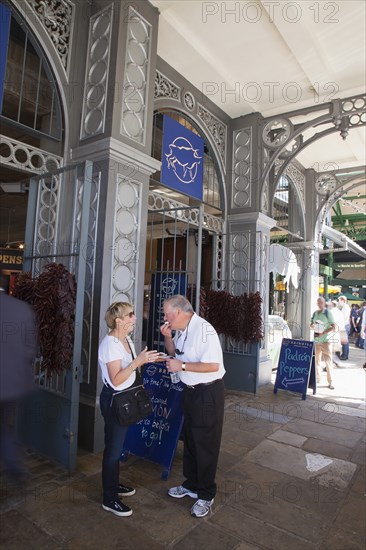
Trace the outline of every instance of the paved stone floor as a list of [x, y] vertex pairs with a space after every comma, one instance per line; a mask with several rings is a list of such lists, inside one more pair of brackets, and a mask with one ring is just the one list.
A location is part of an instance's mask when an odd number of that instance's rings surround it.
[[28, 483], [19, 488], [9, 483], [5, 477], [1, 476], [0, 546], [5, 549], [91, 549], [150, 550], [167, 549], [182, 550], [206, 548], [213, 550], [252, 550], [256, 549], [293, 550], [356, 550], [365, 549], [365, 390], [364, 353], [352, 346], [350, 359], [334, 371], [335, 390], [328, 390], [325, 377], [315, 396], [309, 391], [306, 401], [301, 401], [301, 396], [285, 391], [274, 394], [272, 384], [261, 389], [257, 395], [227, 393], [225, 423], [217, 479], [219, 488], [211, 514], [202, 520], [191, 517], [188, 511], [193, 502], [189, 497], [175, 501], [166, 495], [168, 487], [181, 483], [182, 447], [179, 443], [169, 481], [160, 480], [161, 467], [131, 456], [121, 467], [121, 480], [136, 487], [137, 493], [127, 500], [135, 512], [129, 518], [119, 518], [101, 510], [101, 454], [95, 455], [79, 452], [77, 471], [71, 474], [31, 452], [27, 452], [27, 463], [31, 473]]

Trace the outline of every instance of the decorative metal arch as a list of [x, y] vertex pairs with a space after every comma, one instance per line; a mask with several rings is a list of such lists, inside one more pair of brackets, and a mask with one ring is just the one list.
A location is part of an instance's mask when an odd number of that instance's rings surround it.
[[[45, 22], [42, 22], [42, 18], [35, 14], [32, 7], [21, 0], [9, 0], [13, 7], [32, 33], [38, 44], [38, 48], [43, 51], [49, 65], [49, 68], [56, 83], [58, 89], [64, 128], [63, 145], [63, 151], [65, 158], [69, 151], [68, 141], [69, 139], [69, 128], [70, 124], [67, 106], [68, 103], [66, 95], [67, 91], [68, 73], [65, 67], [65, 63], [62, 61], [54, 43], [51, 45], [52, 40], [50, 36], [50, 30], [45, 28], [47, 26]], [[71, 16], [71, 21], [68, 22], [70, 33], [70, 41], [67, 47], [67, 59], [67, 65], [70, 57], [72, 30], [74, 22], [75, 10], [73, 10]], [[67, 0], [68, 4], [73, 5], [70, 0]], [[33, 17], [30, 16], [31, 7]], [[49, 4], [50, 0], [43, 4]], [[56, 31], [55, 36], [58, 36]]]
[[[295, 175], [288, 170], [292, 165], [290, 163], [277, 180], [276, 186], [273, 190], [271, 197], [270, 208], [270, 216], [277, 221], [274, 215], [274, 204], [276, 191], [278, 186], [280, 182], [281, 177], [285, 177], [291, 185], [294, 192], [296, 194], [299, 210], [298, 214], [301, 216], [301, 221], [302, 233], [297, 236], [304, 238], [305, 234], [305, 206], [303, 194], [301, 191], [300, 185], [298, 179], [293, 176]], [[305, 178], [297, 168], [296, 169], [303, 177], [305, 182]]]
[[363, 167], [363, 174], [354, 175], [350, 174], [349, 178], [341, 181], [337, 176], [337, 171], [326, 172], [332, 174], [338, 182], [337, 188], [327, 196], [323, 200], [318, 207], [316, 212], [315, 219], [314, 237], [317, 238], [319, 230], [322, 226], [329, 211], [336, 202], [344, 195], [356, 187], [363, 183], [366, 184], [366, 167]]
[[[348, 134], [349, 129], [366, 125], [366, 94], [335, 100], [315, 107], [300, 110], [262, 120], [262, 153], [265, 160], [261, 183], [261, 194], [267, 196], [269, 190], [265, 188], [269, 183], [269, 178], [278, 159], [285, 160], [281, 167], [270, 183], [272, 188], [276, 187], [277, 182], [290, 162], [296, 157], [298, 153], [314, 142], [328, 135], [338, 131], [344, 140]], [[326, 113], [302, 124], [294, 125], [289, 120], [296, 116], [314, 113], [327, 110]], [[317, 128], [330, 123], [335, 127], [319, 131], [308, 139], [304, 139], [304, 132], [311, 128]]]

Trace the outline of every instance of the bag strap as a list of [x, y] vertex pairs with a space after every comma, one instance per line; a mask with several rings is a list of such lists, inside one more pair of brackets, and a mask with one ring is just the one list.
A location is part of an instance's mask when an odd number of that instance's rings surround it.
[[[133, 387], [137, 385], [142, 385], [142, 383], [141, 370], [139, 366], [135, 371], [136, 375], [136, 378], [134, 384], [130, 387]], [[132, 359], [134, 360], [136, 357], [136, 355], [130, 343], [130, 340], [128, 336], [126, 339], [129, 348], [131, 352]], [[138, 382], [138, 384], [135, 383]]]
[[132, 347], [131, 346], [130, 339], [127, 335], [126, 340], [126, 341], [130, 350], [132, 358], [133, 358], [133, 361], [136, 357], [136, 355]]
[[[105, 385], [110, 389], [114, 390], [115, 394], [122, 393], [126, 391], [130, 390], [136, 387], [143, 386], [143, 383], [141, 375], [140, 368], [135, 369], [135, 380], [133, 384], [127, 388], [123, 390], [115, 390], [115, 388], [111, 387], [107, 382], [103, 380]], [[127, 336], [126, 341], [130, 350], [133, 361], [136, 357], [136, 355], [130, 343], [130, 339]]]

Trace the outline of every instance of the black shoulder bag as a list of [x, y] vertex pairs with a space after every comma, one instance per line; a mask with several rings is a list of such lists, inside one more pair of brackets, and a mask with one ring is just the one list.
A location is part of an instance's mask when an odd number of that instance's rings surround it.
[[[132, 386], [124, 390], [113, 392], [110, 405], [112, 407], [116, 421], [122, 426], [126, 426], [137, 423], [152, 413], [152, 404], [150, 398], [143, 385], [141, 375], [138, 369], [136, 372], [136, 380]], [[130, 347], [132, 356], [134, 359], [134, 355]]]

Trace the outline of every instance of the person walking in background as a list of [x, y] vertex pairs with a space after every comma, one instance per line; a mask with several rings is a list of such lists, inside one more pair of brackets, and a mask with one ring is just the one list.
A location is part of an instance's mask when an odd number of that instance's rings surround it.
[[346, 337], [342, 342], [342, 352], [339, 358], [342, 360], [348, 360], [349, 354], [349, 345], [350, 323], [350, 319], [351, 309], [347, 302], [347, 298], [344, 296], [338, 296], [338, 305], [343, 315], [345, 326]]
[[334, 300], [327, 303], [327, 311], [332, 313], [334, 321], [335, 327], [331, 340], [331, 347], [333, 363], [337, 366], [339, 365], [338, 361], [334, 358], [334, 354], [340, 353], [342, 351], [341, 338], [345, 336], [344, 321], [342, 313], [338, 307], [337, 301]]
[[316, 361], [316, 375], [317, 383], [321, 383], [321, 379], [320, 362], [323, 360], [326, 366], [327, 378], [329, 389], [334, 389], [332, 377], [333, 373], [332, 348], [332, 338], [335, 327], [335, 324], [332, 312], [326, 309], [326, 303], [324, 297], [319, 297], [317, 300], [318, 309], [313, 314], [311, 320], [310, 328], [314, 330], [315, 353]]
[[19, 482], [27, 472], [23, 463], [22, 452], [17, 442], [16, 431], [16, 425], [19, 403], [24, 396], [35, 390], [33, 370], [33, 363], [36, 357], [38, 349], [38, 333], [35, 314], [31, 306], [27, 303], [11, 296], [5, 292], [6, 284], [6, 278], [1, 272], [0, 277], [0, 319], [1, 335], [0, 358], [0, 457], [10, 478]]
[[[197, 499], [190, 512], [193, 516], [201, 518], [209, 514], [216, 492], [216, 484], [215, 480], [221, 441], [224, 413], [224, 385], [222, 379], [225, 373], [222, 350], [218, 336], [213, 326], [195, 313], [190, 303], [184, 296], [176, 295], [164, 301], [163, 305], [165, 322], [160, 329], [165, 339], [165, 347], [171, 358], [167, 358], [166, 364], [168, 372], [178, 372], [184, 385], [183, 395], [184, 431], [183, 473], [186, 479], [180, 486], [169, 488], [168, 495], [174, 498], [182, 498], [186, 496]], [[175, 331], [174, 338], [171, 331]]]
[[357, 332], [358, 330], [357, 338], [355, 343], [356, 347], [361, 348], [359, 349], [364, 349], [365, 337], [366, 336], [362, 336], [362, 323], [363, 315], [366, 310], [366, 302], [363, 302], [360, 307], [358, 312], [357, 325]]
[[100, 408], [105, 424], [105, 446], [103, 454], [102, 472], [103, 494], [103, 509], [119, 516], [132, 516], [132, 509], [120, 501], [119, 496], [129, 496], [135, 494], [135, 489], [124, 485], [119, 482], [119, 465], [120, 457], [128, 427], [119, 425], [115, 419], [111, 405], [111, 400], [114, 392], [129, 388], [136, 380], [136, 370], [141, 368], [145, 363], [154, 362], [159, 358], [159, 353], [155, 351], [148, 351], [146, 347], [137, 357], [135, 351], [133, 343], [129, 335], [135, 329], [136, 317], [131, 304], [122, 302], [116, 302], [111, 304], [107, 310], [105, 320], [110, 331], [100, 343], [98, 352], [99, 364], [104, 384], [100, 397]]
[[[366, 354], [366, 304], [365, 302], [365, 307], [363, 310], [362, 316], [361, 325], [360, 335], [363, 340], [364, 350]], [[363, 367], [366, 371], [366, 362], [365, 360]]]
[[357, 304], [352, 304], [351, 308], [350, 319], [350, 340], [352, 336], [353, 338], [354, 343], [356, 342], [359, 330], [358, 331], [357, 324], [359, 316], [359, 305]]

